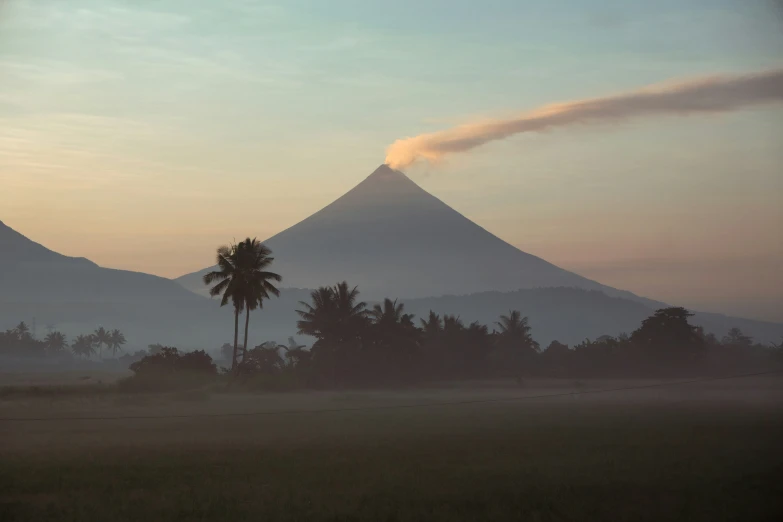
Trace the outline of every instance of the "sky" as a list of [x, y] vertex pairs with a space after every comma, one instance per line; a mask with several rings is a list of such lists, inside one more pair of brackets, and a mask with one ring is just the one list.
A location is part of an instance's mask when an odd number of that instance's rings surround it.
[[[717, 74], [738, 74], [783, 67], [783, 6], [774, 0], [549, 1], [333, 0], [242, 1], [0, 0], [0, 221], [57, 252], [89, 258], [102, 265], [175, 277], [211, 265], [216, 246], [244, 236], [268, 237], [300, 221], [353, 187], [384, 161], [386, 148], [396, 140], [487, 118], [501, 118], [552, 103], [606, 96], [665, 81]], [[415, 182], [488, 230], [521, 249], [603, 283], [654, 298], [699, 309], [783, 321], [783, 106], [770, 106], [704, 116], [650, 118], [592, 126], [577, 126], [499, 140], [433, 165], [413, 165], [405, 171]]]

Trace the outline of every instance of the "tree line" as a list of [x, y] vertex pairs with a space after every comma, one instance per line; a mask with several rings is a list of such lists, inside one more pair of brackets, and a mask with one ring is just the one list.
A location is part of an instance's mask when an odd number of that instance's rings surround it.
[[[476, 322], [467, 324], [458, 317], [430, 312], [428, 317], [418, 320], [404, 311], [404, 304], [388, 298], [370, 308], [359, 297], [359, 289], [344, 282], [312, 290], [309, 302], [299, 302], [297, 332], [316, 339], [309, 351], [290, 338], [288, 346], [267, 342], [248, 350], [248, 328], [250, 311], [262, 308], [264, 301], [280, 293], [272, 282], [281, 282], [281, 276], [267, 270], [273, 261], [270, 250], [254, 239], [218, 248], [217, 269], [204, 276], [204, 284], [218, 283], [209, 289], [211, 296], [221, 296], [221, 307], [230, 303], [234, 306], [234, 343], [229, 349], [232, 375], [269, 375], [292, 374], [319, 385], [372, 385], [436, 379], [465, 379], [503, 376], [519, 378], [536, 375], [661, 375], [765, 364], [783, 352], [781, 346], [764, 347], [735, 328], [722, 340], [689, 323], [690, 312], [678, 306], [658, 310], [629, 335], [607, 336], [585, 341], [573, 347], [554, 341], [544, 351], [533, 338], [528, 319], [513, 309], [490, 327]], [[239, 317], [245, 312], [245, 332], [243, 344], [239, 345]]]
[[117, 352], [123, 352], [122, 348], [127, 342], [124, 334], [118, 329], [109, 330], [101, 327], [89, 334], [76, 336], [69, 344], [66, 335], [59, 331], [54, 330], [49, 332], [43, 339], [36, 339], [26, 322], [22, 321], [15, 327], [0, 333], [0, 355], [23, 357], [59, 357], [69, 355], [73, 355], [84, 358], [90, 358], [97, 354], [99, 358], [103, 359], [103, 348], [111, 350], [112, 356], [116, 357]]

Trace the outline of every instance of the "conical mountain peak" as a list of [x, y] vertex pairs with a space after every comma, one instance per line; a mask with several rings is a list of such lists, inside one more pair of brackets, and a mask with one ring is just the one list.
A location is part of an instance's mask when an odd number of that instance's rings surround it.
[[391, 181], [395, 180], [400, 181], [410, 181], [408, 177], [403, 172], [393, 169], [387, 164], [382, 164], [366, 179], [380, 182], [385, 181]]
[[421, 188], [406, 175], [402, 172], [391, 168], [386, 164], [382, 164], [366, 178], [348, 193], [358, 189], [366, 189], [371, 188], [377, 191], [394, 191], [398, 192], [415, 191], [425, 192]]
[[441, 202], [420, 187], [403, 173], [383, 164], [357, 185], [317, 214], [333, 212], [339, 209], [351, 208], [356, 209], [360, 208], [371, 209], [387, 208], [394, 207], [401, 210], [413, 206], [419, 206], [441, 205]]

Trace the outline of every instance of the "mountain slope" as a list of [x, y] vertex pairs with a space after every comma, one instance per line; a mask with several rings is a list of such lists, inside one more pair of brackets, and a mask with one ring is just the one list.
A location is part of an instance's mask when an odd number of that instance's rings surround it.
[[[467, 294], [489, 290], [506, 291], [537, 287], [572, 287], [601, 290], [609, 294], [635, 299], [651, 306], [659, 304], [603, 285], [562, 269], [516, 248], [485, 230], [422, 189], [402, 173], [382, 165], [356, 187], [323, 209], [297, 224], [265, 241], [275, 256], [275, 265], [289, 287], [313, 288], [343, 280], [358, 286], [368, 299], [391, 295], [409, 298], [455, 294]], [[178, 278], [178, 282], [190, 290], [204, 294], [205, 289], [200, 279], [210, 268]]]
[[2, 279], [2, 301], [39, 301], [44, 300], [52, 302], [66, 301], [108, 301], [119, 300], [125, 302], [130, 300], [143, 301], [157, 300], [176, 301], [194, 301], [194, 296], [170, 280], [148, 274], [104, 268], [84, 258], [73, 258], [52, 251], [20, 234], [0, 221], [0, 275]]
[[220, 336], [211, 330], [229, 327], [229, 314], [217, 312], [217, 303], [188, 291], [171, 280], [147, 274], [104, 268], [86, 259], [64, 256], [34, 242], [0, 222], [0, 328], [7, 328], [22, 320], [31, 321], [34, 317], [39, 324], [52, 324], [70, 336], [88, 332], [99, 326], [119, 328], [125, 332], [131, 346], [142, 347], [153, 342], [162, 342], [191, 344], [214, 335], [214, 342], [226, 336], [220, 330]]

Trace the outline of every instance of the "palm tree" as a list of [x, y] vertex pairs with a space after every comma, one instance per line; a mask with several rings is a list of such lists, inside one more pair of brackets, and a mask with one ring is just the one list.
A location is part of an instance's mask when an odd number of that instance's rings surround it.
[[350, 288], [346, 281], [331, 287], [321, 287], [311, 292], [312, 303], [300, 302], [302, 309], [296, 310], [301, 319], [297, 321], [298, 333], [317, 337], [309, 353], [313, 366], [319, 368], [318, 372], [326, 379], [336, 383], [355, 376], [351, 373], [355, 367], [350, 361], [355, 361], [361, 349], [360, 337], [367, 324], [367, 316], [366, 303], [357, 301], [359, 293], [356, 287]]
[[76, 355], [85, 357], [89, 357], [95, 353], [93, 336], [89, 335], [79, 335], [74, 341], [71, 346], [72, 351]]
[[343, 281], [333, 287], [333, 298], [339, 326], [339, 337], [343, 339], [354, 338], [365, 323], [368, 313], [366, 309], [366, 303], [362, 301], [357, 301], [359, 293], [357, 285], [350, 289], [347, 282]]
[[444, 333], [453, 335], [458, 334], [465, 328], [463, 323], [459, 316], [450, 315], [446, 314], [443, 318], [443, 331]]
[[238, 245], [238, 260], [243, 273], [246, 322], [242, 355], [243, 359], [247, 352], [250, 311], [263, 307], [263, 301], [270, 298], [270, 294], [279, 297], [280, 292], [270, 281], [280, 282], [283, 278], [275, 273], [265, 271], [275, 259], [271, 255], [271, 250], [256, 239], [248, 238]]
[[520, 349], [527, 352], [531, 351], [538, 352], [540, 347], [530, 334], [531, 328], [528, 324], [528, 317], [522, 317], [520, 311], [514, 310], [507, 315], [501, 315], [499, 321], [495, 323], [499, 329], [498, 338], [500, 343], [513, 349]]
[[269, 299], [269, 293], [279, 296], [279, 291], [270, 281], [281, 281], [281, 276], [264, 270], [272, 263], [271, 251], [255, 239], [248, 238], [239, 244], [220, 247], [217, 252], [217, 260], [218, 270], [210, 272], [204, 276], [204, 284], [218, 283], [210, 289], [210, 296], [222, 295], [221, 306], [226, 305], [230, 300], [233, 304], [235, 317], [234, 346], [232, 358], [232, 371], [236, 372], [239, 368], [237, 363], [239, 316], [247, 308], [243, 353], [246, 353], [250, 311], [262, 306], [263, 299]]
[[203, 278], [204, 284], [209, 285], [217, 281], [216, 285], [210, 289], [210, 296], [222, 295], [220, 306], [225, 306], [231, 300], [234, 307], [234, 336], [231, 371], [236, 373], [238, 342], [238, 329], [239, 315], [244, 309], [245, 301], [242, 286], [242, 278], [241, 269], [238, 262], [238, 246], [233, 244], [229, 246], [222, 246], [218, 248], [216, 258], [218, 270], [207, 273]]
[[107, 347], [110, 345], [111, 335], [105, 328], [101, 326], [92, 334], [95, 342], [99, 350], [99, 359], [102, 359], [102, 348], [105, 343]]
[[536, 362], [535, 356], [539, 353], [540, 347], [530, 334], [531, 328], [528, 324], [528, 317], [522, 317], [520, 311], [514, 310], [507, 315], [501, 315], [496, 324], [499, 330], [496, 335], [495, 348], [492, 359], [498, 370], [510, 377], [521, 378], [522, 372], [530, 372]]
[[422, 329], [426, 338], [430, 340], [436, 339], [443, 332], [443, 322], [439, 315], [430, 310], [429, 315], [427, 320], [421, 319], [420, 321]]
[[349, 288], [347, 282], [343, 281], [332, 287], [322, 287], [311, 292], [312, 305], [305, 302], [299, 302], [305, 310], [296, 310], [301, 319], [297, 322], [298, 334], [314, 336], [320, 340], [328, 340], [338, 342], [342, 342], [356, 337], [367, 317], [366, 302], [357, 302], [359, 292], [357, 287]]
[[363, 349], [372, 351], [371, 356], [382, 379], [384, 375], [388, 378], [397, 379], [401, 378], [405, 379], [413, 377], [415, 362], [419, 354], [419, 340], [421, 332], [416, 327], [413, 322], [413, 314], [404, 314], [404, 304], [385, 298], [382, 304], [376, 304], [369, 314], [373, 321], [363, 336]]
[[404, 314], [404, 306], [402, 303], [398, 304], [396, 300], [385, 298], [383, 304], [376, 304], [373, 309], [369, 314], [374, 321], [374, 327], [378, 329], [384, 337], [386, 337], [394, 344], [398, 343], [404, 339], [409, 340], [418, 337], [420, 332], [415, 326], [413, 322], [413, 314]]
[[302, 301], [298, 302], [305, 310], [295, 310], [301, 319], [297, 321], [298, 334], [307, 335], [321, 339], [327, 336], [330, 330], [333, 329], [335, 310], [333, 295], [333, 289], [330, 287], [320, 287], [316, 290], [312, 290], [310, 295], [312, 304]]
[[122, 346], [127, 342], [125, 337], [123, 333], [118, 329], [114, 329], [109, 335], [109, 343], [108, 343], [112, 350], [112, 355], [116, 357], [116, 351], [118, 350], [122, 351]]
[[22, 320], [14, 329], [14, 330], [19, 339], [23, 339], [27, 336], [29, 335], [30, 329], [27, 324], [23, 321]]
[[373, 310], [368, 314], [374, 319], [376, 323], [387, 323], [396, 324], [402, 321], [404, 316], [410, 317], [403, 313], [404, 307], [404, 303], [397, 304], [397, 300], [392, 301], [391, 299], [385, 297], [383, 304], [378, 304], [374, 305]]
[[244, 371], [251, 374], [258, 373], [268, 375], [272, 375], [277, 373], [284, 368], [285, 364], [279, 353], [280, 346], [275, 342], [269, 341], [261, 344], [248, 352], [246, 357], [242, 362], [242, 366]]
[[285, 352], [285, 356], [287, 361], [286, 366], [289, 368], [295, 368], [300, 366], [310, 357], [310, 352], [306, 350], [306, 346], [298, 344], [292, 336], [288, 338], [288, 345], [279, 345]]
[[443, 357], [444, 347], [443, 339], [444, 327], [443, 321], [439, 315], [430, 310], [427, 320], [421, 319], [423, 358], [422, 363], [426, 372], [430, 375], [441, 375], [443, 371], [444, 365]]
[[64, 350], [68, 347], [65, 335], [58, 331], [55, 331], [48, 333], [44, 340], [46, 348], [50, 353], [58, 353]]

